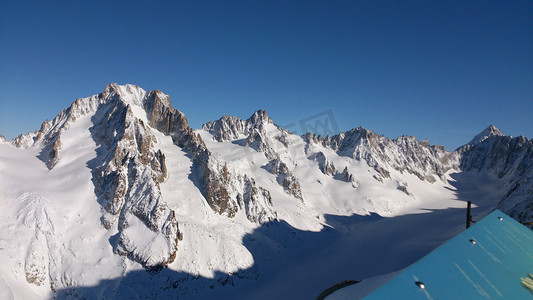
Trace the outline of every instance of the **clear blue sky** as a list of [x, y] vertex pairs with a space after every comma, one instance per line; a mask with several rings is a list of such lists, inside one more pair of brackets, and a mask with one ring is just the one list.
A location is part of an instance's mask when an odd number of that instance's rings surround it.
[[247, 118], [257, 109], [265, 108], [276, 123], [283, 125], [299, 121], [322, 111], [332, 110], [340, 131], [362, 126], [391, 138], [406, 134], [454, 149], [466, 142], [491, 123], [508, 135], [533, 137], [533, 1], [186, 1], [0, 1], [0, 133], [10, 139], [19, 134], [38, 129], [42, 121], [52, 118], [77, 98], [100, 93], [109, 82], [137, 84], [146, 90], [159, 89], [170, 95], [174, 106], [185, 113], [193, 127], [226, 114]]

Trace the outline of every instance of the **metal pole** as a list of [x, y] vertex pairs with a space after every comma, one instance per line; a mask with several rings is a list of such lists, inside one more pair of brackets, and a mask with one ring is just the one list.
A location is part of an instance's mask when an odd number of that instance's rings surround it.
[[471, 201], [468, 201], [467, 204], [467, 210], [466, 225], [467, 230], [470, 227], [471, 217], [472, 219], [471, 214]]

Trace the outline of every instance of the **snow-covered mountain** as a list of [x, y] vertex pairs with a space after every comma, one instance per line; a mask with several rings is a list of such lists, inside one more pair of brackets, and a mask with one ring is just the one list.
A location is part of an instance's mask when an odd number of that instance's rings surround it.
[[503, 135], [500, 130], [493, 125], [491, 123], [491, 125], [474, 137], [467, 145], [471, 145], [483, 142], [483, 141], [492, 136], [503, 136]]
[[237, 298], [266, 298], [286, 296], [314, 297], [332, 284], [354, 276], [359, 280], [396, 271], [405, 267], [460, 231], [464, 225], [464, 201], [471, 200], [477, 207], [474, 211], [479, 218], [497, 207], [521, 222], [533, 222], [533, 141], [526, 138], [505, 136], [491, 125], [467, 144], [452, 152], [409, 136], [390, 139], [361, 127], [333, 136], [322, 137], [310, 133], [300, 136], [280, 127], [262, 110], [256, 111], [247, 121], [230, 115], [204, 124], [201, 129], [193, 130], [182, 112], [172, 107], [169, 96], [159, 91], [145, 91], [138, 86], [109, 84], [101, 94], [78, 99], [51, 121], [45, 121], [39, 130], [8, 141], [0, 135], [1, 251], [0, 292], [1, 298], [138, 297], [160, 296], [194, 298], [230, 297]]

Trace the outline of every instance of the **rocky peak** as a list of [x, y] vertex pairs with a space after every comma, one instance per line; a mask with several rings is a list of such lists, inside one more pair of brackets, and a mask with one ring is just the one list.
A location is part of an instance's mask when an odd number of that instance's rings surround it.
[[[188, 129], [182, 137], [191, 131], [182, 113], [176, 113], [171, 122], [155, 122], [159, 120], [167, 120], [170, 113], [160, 108], [169, 106], [168, 96], [156, 91], [150, 93], [151, 97], [146, 97], [146, 92], [138, 86], [130, 85], [120, 85], [114, 83], [107, 85], [103, 93], [74, 101], [71, 106], [60, 113], [51, 121], [44, 121], [40, 129], [34, 133], [22, 136], [14, 141], [15, 146], [27, 147], [40, 142], [41, 151], [39, 157], [51, 170], [60, 159], [62, 133], [81, 116], [92, 113], [93, 126], [89, 129], [95, 142], [100, 146], [93, 169], [93, 179], [96, 194], [103, 208], [102, 222], [105, 228], [110, 229], [116, 226], [119, 232], [119, 237], [114, 247], [115, 252], [125, 255], [147, 267], [166, 265], [174, 259], [177, 248], [178, 227], [174, 211], [169, 208], [161, 195], [159, 185], [167, 176], [164, 154], [157, 147], [157, 139], [148, 125], [163, 127], [169, 124], [175, 125], [165, 127], [166, 131], [184, 127]], [[158, 241], [159, 246], [166, 245], [165, 249], [155, 249], [155, 244], [147, 243], [135, 236], [134, 227], [143, 226], [148, 227], [152, 241]], [[146, 103], [150, 108], [146, 115], [152, 124], [146, 124], [131, 110], [134, 105], [141, 106]]]
[[274, 124], [273, 120], [270, 118], [265, 110], [259, 110], [254, 112], [252, 116], [245, 121], [235, 116], [229, 116], [225, 115], [218, 120], [206, 123], [201, 127], [205, 130], [213, 134], [215, 140], [221, 142], [237, 139], [241, 135], [249, 135], [256, 134], [255, 131], [265, 132], [265, 124]]
[[491, 124], [472, 139], [467, 145], [471, 145], [473, 144], [480, 143], [493, 136], [503, 136], [503, 135], [500, 130], [493, 125]]
[[258, 110], [248, 119], [246, 121], [247, 126], [250, 127], [254, 128], [262, 125], [263, 124], [269, 123], [274, 124], [273, 120], [270, 118], [265, 110], [259, 109], [261, 110]]
[[145, 109], [150, 126], [160, 131], [166, 135], [170, 135], [174, 141], [181, 145], [185, 145], [192, 134], [192, 130], [189, 125], [187, 119], [183, 113], [176, 109], [172, 108], [169, 96], [157, 91], [149, 91], [143, 101], [143, 108]]
[[[102, 104], [97, 113], [93, 118], [93, 126], [90, 130], [96, 143], [100, 146], [97, 166], [93, 168], [93, 178], [96, 194], [105, 211], [102, 217], [102, 222], [105, 228], [110, 229], [116, 225], [119, 232], [119, 238], [114, 247], [115, 252], [129, 257], [147, 267], [153, 267], [165, 265], [173, 261], [177, 247], [179, 233], [174, 211], [168, 207], [161, 195], [159, 184], [164, 181], [167, 175], [164, 154], [156, 147], [157, 139], [146, 124], [134, 115], [129, 104], [122, 101], [111, 101]], [[158, 245], [147, 243], [135, 236], [134, 226], [144, 226], [149, 229], [150, 239], [160, 241]], [[163, 244], [167, 246], [163, 249], [155, 249]], [[158, 251], [158, 255], [152, 255]]]
[[330, 137], [329, 135], [322, 140], [322, 144], [327, 147], [329, 147], [336, 151], [344, 153], [352, 152], [352, 151], [357, 145], [362, 143], [366, 143], [375, 135], [373, 132], [362, 127], [358, 127], [350, 130], [346, 132], [342, 132], [336, 135]]
[[241, 119], [235, 116], [229, 116], [225, 115], [217, 121], [211, 121], [203, 125], [203, 129], [208, 131], [214, 135], [214, 139], [220, 142], [224, 141], [231, 140], [238, 138], [240, 134], [244, 134], [246, 130], [245, 122]]
[[427, 138], [425, 139], [421, 142], [423, 146], [428, 147], [430, 147], [430, 143], [428, 139]]
[[[143, 100], [143, 105], [147, 113], [152, 113], [154, 110], [154, 106], [168, 107], [169, 110], [173, 110], [172, 105], [170, 100], [170, 96], [165, 94], [159, 90], [153, 90], [147, 92]], [[158, 109], [155, 110], [158, 111]]]
[[142, 105], [142, 100], [147, 92], [137, 85], [127, 84], [123, 85], [119, 85], [115, 83], [110, 83], [105, 87], [104, 91], [100, 96], [105, 99], [109, 99], [116, 98], [129, 104]]
[[109, 84], [104, 88], [104, 90], [103, 94], [111, 94], [120, 90], [120, 86], [116, 83], [113, 82]]

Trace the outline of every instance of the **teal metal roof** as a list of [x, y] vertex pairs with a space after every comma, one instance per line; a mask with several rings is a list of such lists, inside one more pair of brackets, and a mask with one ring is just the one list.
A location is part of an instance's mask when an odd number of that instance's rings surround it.
[[393, 279], [369, 295], [364, 299], [505, 299], [533, 299], [533, 276], [533, 262], [533, 232], [497, 209], [476, 224], [435, 250], [408, 268]]

